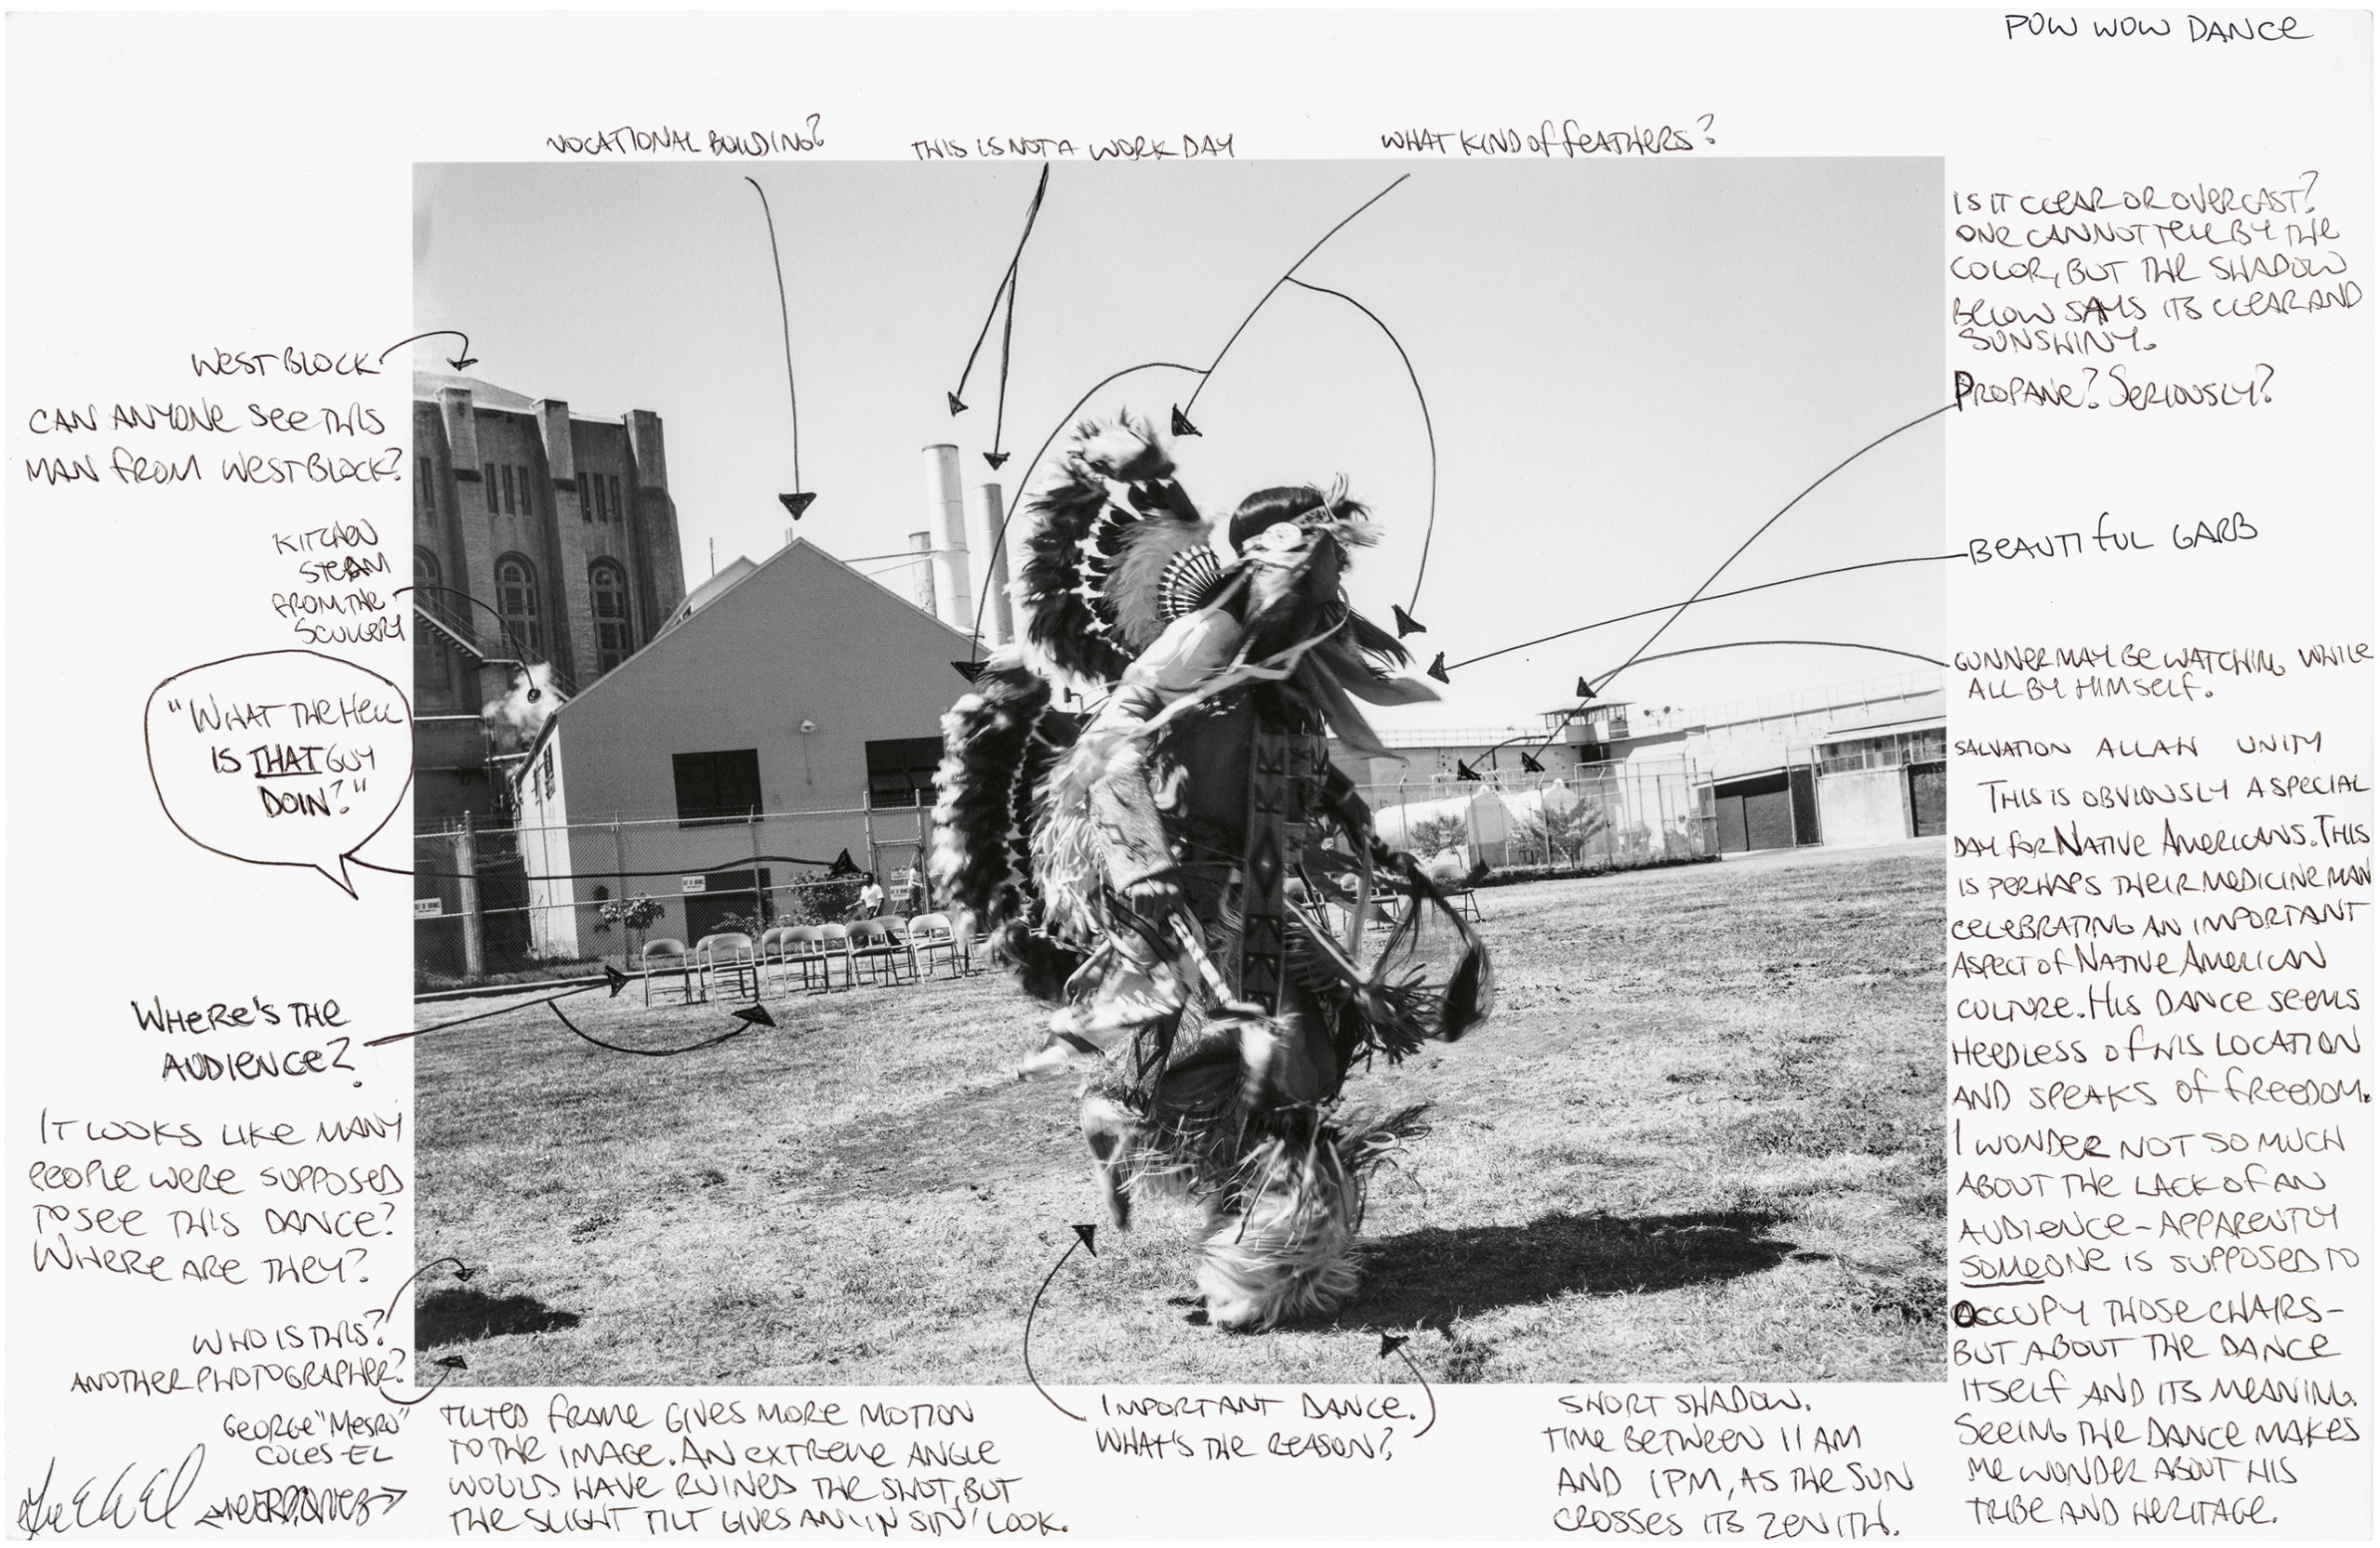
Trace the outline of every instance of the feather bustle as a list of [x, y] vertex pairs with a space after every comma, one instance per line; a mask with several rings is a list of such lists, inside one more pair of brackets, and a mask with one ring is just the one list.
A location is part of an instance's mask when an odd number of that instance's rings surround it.
[[978, 678], [976, 691], [966, 695], [943, 718], [945, 756], [936, 774], [938, 797], [930, 867], [939, 898], [972, 915], [986, 933], [1025, 911], [1025, 874], [1017, 864], [1014, 788], [1023, 772], [1034, 728], [1051, 701], [1050, 684], [1017, 663], [999, 663]]
[[[1154, 600], [1144, 607], [1130, 599], [1140, 589], [1154, 599], [1156, 576], [1114, 578], [1148, 530], [1206, 533], [1195, 506], [1172, 477], [1173, 461], [1148, 424], [1126, 415], [1115, 422], [1083, 421], [1051, 477], [1034, 491], [1016, 593], [1025, 615], [1025, 637], [1061, 669], [1102, 684], [1118, 678], [1163, 626], [1147, 629], [1144, 614], [1154, 615]], [[1117, 612], [1132, 615], [1129, 624], [1110, 620]]]

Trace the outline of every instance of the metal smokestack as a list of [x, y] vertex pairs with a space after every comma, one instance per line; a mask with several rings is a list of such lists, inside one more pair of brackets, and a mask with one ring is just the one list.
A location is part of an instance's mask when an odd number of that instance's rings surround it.
[[990, 575], [986, 615], [982, 621], [985, 642], [992, 646], [1008, 644], [1014, 637], [1007, 550], [1000, 533], [1004, 512], [1002, 486], [995, 481], [978, 485], [972, 509], [972, 538], [976, 549], [985, 554]]
[[933, 542], [932, 568], [937, 599], [937, 615], [961, 632], [973, 633], [973, 597], [970, 585], [959, 450], [954, 444], [937, 443], [924, 447], [929, 523]]
[[935, 579], [931, 562], [933, 536], [929, 532], [916, 532], [909, 536], [909, 548], [918, 557], [908, 567], [911, 576], [913, 600], [919, 608], [930, 614], [936, 613], [936, 593]]

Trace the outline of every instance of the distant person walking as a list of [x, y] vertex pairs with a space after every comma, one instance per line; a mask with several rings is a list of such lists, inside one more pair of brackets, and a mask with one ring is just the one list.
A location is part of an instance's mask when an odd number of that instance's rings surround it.
[[872, 920], [880, 914], [885, 895], [884, 890], [875, 876], [870, 873], [859, 893], [860, 918]]

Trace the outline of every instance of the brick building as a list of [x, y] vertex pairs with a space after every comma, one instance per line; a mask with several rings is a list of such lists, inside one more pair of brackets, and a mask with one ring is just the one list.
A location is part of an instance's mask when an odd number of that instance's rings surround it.
[[504, 781], [491, 778], [483, 706], [507, 695], [525, 665], [542, 664], [565, 699], [614, 668], [657, 634], [686, 596], [676, 512], [668, 489], [660, 418], [639, 409], [617, 420], [575, 416], [563, 400], [530, 398], [466, 376], [415, 373], [416, 827], [443, 828], [468, 814], [485, 823], [503, 807]]

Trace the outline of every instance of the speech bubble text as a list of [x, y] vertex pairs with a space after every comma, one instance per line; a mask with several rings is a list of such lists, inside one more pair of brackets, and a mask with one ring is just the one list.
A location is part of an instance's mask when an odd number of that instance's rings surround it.
[[348, 859], [385, 826], [401, 803], [413, 774], [413, 723], [405, 695], [395, 683], [348, 661], [304, 649], [247, 654], [189, 668], [159, 683], [145, 707], [145, 731], [150, 769], [160, 801], [177, 828], [201, 847], [246, 863], [315, 868], [353, 897]]

